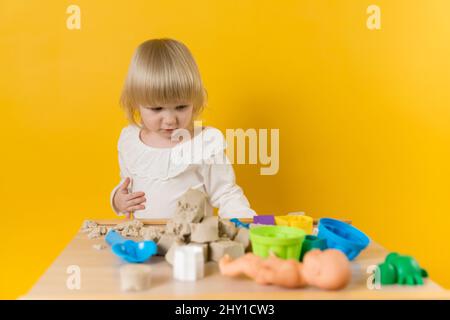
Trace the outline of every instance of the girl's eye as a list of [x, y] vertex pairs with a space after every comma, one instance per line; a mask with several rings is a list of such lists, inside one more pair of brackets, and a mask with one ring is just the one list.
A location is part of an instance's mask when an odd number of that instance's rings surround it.
[[161, 111], [162, 109], [162, 107], [154, 107], [150, 109], [153, 111]]
[[186, 108], [188, 106], [186, 105], [179, 105], [181, 106], [177, 106], [176, 109], [178, 110], [182, 110]]

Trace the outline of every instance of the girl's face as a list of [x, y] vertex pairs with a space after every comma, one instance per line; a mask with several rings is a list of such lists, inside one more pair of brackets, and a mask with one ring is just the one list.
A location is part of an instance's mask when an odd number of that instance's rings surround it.
[[172, 104], [174, 105], [158, 106], [140, 106], [139, 109], [144, 128], [149, 132], [158, 134], [159, 136], [170, 140], [172, 134], [175, 129], [182, 129], [191, 130], [193, 117], [193, 104]]

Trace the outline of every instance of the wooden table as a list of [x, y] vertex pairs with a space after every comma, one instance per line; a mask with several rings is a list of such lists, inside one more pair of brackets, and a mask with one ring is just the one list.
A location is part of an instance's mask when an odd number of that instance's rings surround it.
[[[381, 245], [372, 242], [366, 250], [362, 252], [352, 264], [352, 279], [350, 284], [343, 290], [332, 292], [324, 291], [313, 288], [293, 289], [286, 289], [275, 286], [265, 286], [259, 285], [246, 278], [227, 278], [220, 275], [217, 264], [213, 262], [208, 262], [205, 267], [205, 278], [195, 282], [182, 282], [172, 279], [172, 267], [161, 257], [153, 257], [146, 263], [152, 267], [152, 287], [148, 291], [140, 292], [121, 292], [120, 287], [119, 267], [125, 263], [113, 254], [109, 248], [101, 250], [94, 249], [92, 245], [105, 243], [104, 238], [89, 240], [86, 234], [79, 232], [27, 294], [20, 299], [184, 299], [266, 299], [270, 300], [279, 299], [450, 299], [449, 292], [441, 287], [430, 279], [426, 279], [424, 286], [385, 286], [381, 288], [369, 288], [367, 284], [370, 274], [366, 272], [369, 266], [381, 263], [388, 253]], [[80, 289], [69, 289], [66, 283], [68, 279], [72, 274], [67, 272], [70, 266], [78, 266], [80, 271]], [[104, 220], [96, 222], [106, 225], [116, 224], [124, 220]], [[164, 221], [145, 221], [146, 224], [164, 224]]]

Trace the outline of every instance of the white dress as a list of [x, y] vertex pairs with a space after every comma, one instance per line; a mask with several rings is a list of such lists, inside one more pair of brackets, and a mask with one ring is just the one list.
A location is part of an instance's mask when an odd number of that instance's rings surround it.
[[212, 215], [213, 207], [219, 208], [219, 216], [223, 218], [250, 218], [257, 214], [250, 207], [249, 203], [242, 190], [235, 182], [235, 176], [233, 168], [225, 154], [226, 143], [222, 133], [218, 129], [211, 127], [206, 127], [202, 130], [197, 127], [194, 137], [171, 148], [154, 148], [143, 143], [140, 138], [140, 128], [135, 125], [129, 125], [122, 130], [118, 143], [119, 162], [121, 182], [114, 189], [111, 193], [110, 201], [113, 209], [118, 215], [122, 214], [115, 209], [112, 200], [117, 189], [124, 181], [127, 176], [133, 180], [129, 188], [129, 192], [145, 192], [146, 201], [144, 210], [135, 211], [134, 216], [141, 219], [158, 218], [168, 219], [174, 215], [178, 199], [190, 188], [202, 190], [208, 197], [207, 210], [209, 215]]

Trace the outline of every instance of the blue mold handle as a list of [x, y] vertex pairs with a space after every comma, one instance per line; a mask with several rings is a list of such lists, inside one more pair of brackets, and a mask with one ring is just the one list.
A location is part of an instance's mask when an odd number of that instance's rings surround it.
[[128, 262], [136, 263], [140, 263], [145, 261], [157, 253], [157, 244], [153, 241], [144, 241], [138, 242], [124, 238], [120, 234], [113, 230], [112, 230], [106, 235], [105, 239], [108, 244], [112, 246], [112, 252], [121, 258]]
[[234, 218], [229, 220], [231, 221], [230, 222], [234, 223], [236, 227], [240, 227], [244, 228], [249, 229], [249, 225], [248, 223], [244, 223], [239, 220], [240, 219]]
[[318, 231], [318, 237], [326, 240], [328, 248], [332, 248], [340, 250], [346, 255], [349, 260], [355, 259], [360, 253], [363, 250], [369, 245], [370, 239], [362, 232], [356, 228], [344, 222], [335, 219], [327, 218], [323, 218], [319, 220]]
[[132, 241], [123, 237], [117, 232], [114, 230], [110, 230], [105, 237], [105, 241], [110, 245], [113, 246], [114, 244], [123, 243], [127, 241]]

